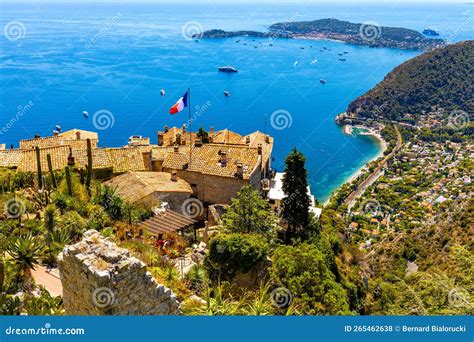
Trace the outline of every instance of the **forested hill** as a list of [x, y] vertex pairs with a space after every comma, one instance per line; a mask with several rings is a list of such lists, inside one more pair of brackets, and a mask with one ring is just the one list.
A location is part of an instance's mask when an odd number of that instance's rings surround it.
[[430, 111], [433, 106], [438, 106], [447, 111], [462, 110], [468, 113], [474, 113], [474, 102], [473, 98], [474, 90], [473, 82], [474, 72], [474, 41], [470, 40], [446, 46], [421, 55], [407, 61], [396, 68], [385, 77], [383, 81], [368, 92], [350, 103], [347, 110], [348, 113], [356, 113], [362, 117], [382, 117], [386, 119], [400, 120], [406, 112], [417, 116]]

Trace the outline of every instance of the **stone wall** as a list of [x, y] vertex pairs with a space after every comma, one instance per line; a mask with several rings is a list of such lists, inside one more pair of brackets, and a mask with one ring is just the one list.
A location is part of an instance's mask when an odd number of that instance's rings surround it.
[[[204, 202], [224, 204], [230, 204], [232, 198], [236, 197], [238, 191], [245, 185], [249, 184], [249, 180], [229, 177], [224, 177], [205, 174], [197, 172], [182, 170], [177, 170], [177, 176], [185, 180], [190, 184], [195, 186], [196, 191], [195, 196], [200, 200]], [[164, 172], [171, 172], [174, 170], [164, 168]]]
[[65, 247], [59, 257], [59, 265], [61, 280], [63, 288], [63, 298], [66, 314], [71, 315], [176, 315], [180, 314], [178, 302], [174, 293], [163, 285], [157, 283], [150, 273], [146, 271], [146, 266], [143, 262], [132, 256], [126, 249], [120, 248], [109, 239], [104, 238], [101, 234], [93, 230], [89, 230], [84, 235], [83, 239], [78, 243]]

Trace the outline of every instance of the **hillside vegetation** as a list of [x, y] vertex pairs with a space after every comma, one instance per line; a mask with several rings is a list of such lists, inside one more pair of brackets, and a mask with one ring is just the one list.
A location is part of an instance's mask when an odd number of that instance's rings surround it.
[[420, 115], [431, 110], [432, 106], [442, 107], [445, 111], [462, 110], [472, 114], [474, 110], [473, 89], [474, 65], [474, 41], [465, 41], [434, 50], [409, 60], [396, 68], [385, 77], [376, 87], [349, 104], [347, 112], [356, 113], [360, 116], [372, 118], [380, 116], [386, 119], [395, 120], [401, 119], [405, 113]]

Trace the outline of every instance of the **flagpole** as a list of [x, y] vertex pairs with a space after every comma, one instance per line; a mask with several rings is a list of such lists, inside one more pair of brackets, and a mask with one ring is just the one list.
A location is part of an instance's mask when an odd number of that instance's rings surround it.
[[189, 157], [189, 164], [188, 168], [189, 170], [191, 166], [192, 154], [192, 131], [191, 111], [191, 103], [190, 88], [188, 88], [188, 114], [189, 132], [189, 144], [190, 148]]

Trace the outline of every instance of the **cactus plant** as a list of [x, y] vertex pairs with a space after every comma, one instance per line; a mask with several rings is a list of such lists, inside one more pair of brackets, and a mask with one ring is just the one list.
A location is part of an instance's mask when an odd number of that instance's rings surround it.
[[49, 154], [47, 154], [47, 161], [50, 175], [53, 188], [55, 189], [57, 188], [57, 184], [55, 176], [52, 165], [51, 155]]
[[92, 174], [92, 151], [91, 142], [89, 138], [87, 140], [87, 156], [88, 162], [87, 166], [86, 185], [87, 190], [89, 197], [91, 194], [91, 189], [90, 189]]
[[68, 195], [72, 197], [73, 195], [72, 185], [71, 170], [69, 166], [66, 166], [65, 169], [66, 182], [67, 184]]
[[43, 185], [42, 172], [40, 156], [40, 150], [38, 146], [35, 147], [35, 148], [37, 164], [38, 189], [42, 189]]

